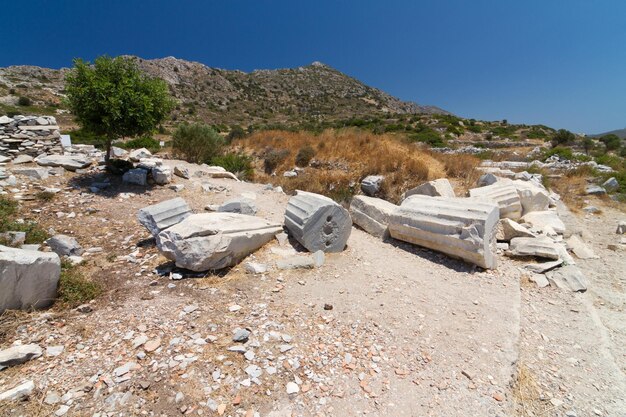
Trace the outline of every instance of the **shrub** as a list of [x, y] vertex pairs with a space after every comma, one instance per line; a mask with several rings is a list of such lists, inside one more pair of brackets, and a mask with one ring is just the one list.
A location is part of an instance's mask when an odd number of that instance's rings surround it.
[[236, 175], [240, 180], [249, 180], [253, 178], [254, 171], [252, 164], [252, 159], [247, 155], [239, 153], [228, 153], [223, 155], [215, 157], [211, 161], [213, 165], [221, 166], [228, 171]]
[[302, 167], [308, 166], [311, 160], [315, 155], [315, 150], [309, 145], [307, 145], [301, 148], [300, 148], [295, 158], [295, 162], [297, 166]]
[[0, 195], [0, 221], [7, 219], [17, 213], [18, 204], [17, 201], [2, 195]]
[[290, 152], [285, 149], [270, 149], [265, 152], [264, 157], [264, 172], [267, 174], [272, 174], [281, 163], [288, 157]]
[[552, 145], [554, 147], [561, 145], [569, 144], [573, 143], [575, 139], [575, 135], [571, 132], [565, 129], [560, 129], [556, 132], [555, 132], [551, 139]]
[[430, 128], [424, 126], [419, 132], [409, 135], [409, 140], [415, 142], [422, 142], [427, 144], [433, 147], [444, 147], [447, 145], [442, 138], [437, 132]]
[[556, 147], [552, 149], [550, 149], [545, 151], [543, 155], [543, 161], [547, 160], [550, 157], [554, 155], [558, 155], [561, 159], [573, 160], [574, 158], [571, 148], [563, 147]]
[[72, 308], [96, 298], [102, 291], [101, 285], [86, 278], [78, 268], [67, 261], [62, 261], [58, 293], [58, 299], [69, 308]]
[[30, 244], [34, 244], [41, 243], [49, 237], [48, 233], [35, 222], [31, 221], [21, 222], [14, 221], [14, 217], [17, 213], [18, 206], [16, 201], [10, 198], [4, 196], [0, 196], [0, 233], [12, 231], [26, 233], [26, 239], [25, 243]]
[[23, 96], [19, 96], [17, 104], [20, 106], [30, 106], [32, 103], [31, 99], [27, 97]]
[[172, 142], [172, 148], [175, 155], [182, 157], [186, 160], [193, 163], [207, 163], [220, 154], [226, 142], [217, 132], [207, 125], [199, 123], [189, 124], [185, 124], [179, 125], [173, 135]]
[[227, 140], [229, 143], [234, 140], [243, 138], [247, 135], [246, 134], [244, 130], [241, 126], [237, 125], [233, 126], [232, 126], [230, 131], [228, 135], [227, 136]]
[[48, 202], [53, 200], [56, 195], [55, 193], [47, 191], [39, 191], [35, 196], [37, 200]]
[[114, 144], [120, 148], [127, 149], [133, 149], [144, 148], [148, 149], [152, 153], [157, 153], [161, 149], [159, 141], [149, 136], [144, 136], [124, 142], [118, 142]]
[[606, 149], [607, 151], [611, 151], [619, 149], [622, 143], [622, 141], [617, 135], [613, 134], [603, 135], [599, 140], [606, 145]]

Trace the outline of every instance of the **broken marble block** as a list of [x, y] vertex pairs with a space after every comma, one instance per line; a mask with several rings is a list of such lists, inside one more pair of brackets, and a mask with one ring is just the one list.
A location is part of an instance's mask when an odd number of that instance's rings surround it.
[[377, 195], [380, 191], [380, 189], [384, 180], [384, 176], [376, 175], [369, 175], [364, 178], [361, 182], [361, 189], [364, 194], [368, 196], [372, 196]]
[[533, 233], [531, 232], [525, 227], [510, 219], [504, 218], [499, 221], [497, 233], [497, 240], [502, 241], [509, 241], [514, 238], [519, 237], [527, 237], [531, 238], [534, 237]]
[[159, 165], [151, 168], [151, 174], [153, 179], [156, 184], [161, 185], [165, 185], [171, 182], [172, 178], [172, 170], [170, 166], [164, 165]]
[[54, 167], [62, 167], [67, 170], [74, 171], [88, 167], [92, 164], [92, 160], [82, 155], [44, 155], [35, 159], [36, 163], [41, 166]]
[[147, 177], [148, 171], [140, 168], [134, 168], [136, 169], [131, 169], [124, 173], [122, 179], [123, 182], [143, 186], [147, 185]]
[[182, 221], [192, 214], [191, 209], [183, 198], [178, 197], [173, 199], [167, 200], [154, 205], [148, 206], [139, 210], [137, 216], [139, 222], [150, 231], [151, 234], [156, 237], [161, 231]]
[[507, 254], [514, 257], [536, 257], [556, 260], [560, 259], [560, 255], [558, 247], [552, 239], [542, 236], [540, 237], [519, 237], [513, 238], [510, 242], [509, 252]]
[[580, 270], [580, 269], [572, 265], [569, 265], [558, 268], [546, 273], [546, 276], [551, 285], [561, 289], [568, 289], [574, 292], [585, 292], [587, 289], [587, 282], [586, 278]]
[[560, 235], [566, 232], [566, 228], [563, 222], [559, 217], [556, 211], [547, 210], [545, 211], [536, 211], [525, 214], [521, 219], [521, 223], [526, 223], [530, 225], [534, 228], [544, 232], [545, 235], [547, 231], [552, 230]]
[[516, 220], [520, 218], [522, 214], [522, 207], [519, 194], [515, 188], [502, 182], [496, 182], [494, 184], [469, 190], [470, 197], [474, 197], [478, 200], [489, 200], [495, 202], [499, 208], [500, 218], [509, 218], [513, 220]]
[[227, 212], [243, 214], [255, 216], [257, 212], [257, 208], [255, 203], [252, 199], [245, 197], [239, 197], [228, 201], [222, 204], [218, 207], [216, 211], [221, 212]]
[[412, 195], [423, 195], [432, 196], [451, 197], [455, 197], [454, 191], [448, 179], [444, 178], [424, 183], [416, 187], [405, 192], [402, 196], [402, 201]]
[[282, 226], [253, 216], [231, 213], [203, 213], [201, 214], [192, 214], [179, 223], [172, 226], [159, 233], [156, 240], [157, 246], [166, 258], [174, 261], [178, 267], [198, 272], [219, 269], [236, 265], [239, 261], [258, 249], [273, 238], [278, 233], [282, 231]]
[[350, 214], [354, 223], [370, 234], [383, 239], [389, 236], [388, 226], [389, 222], [389, 216], [399, 207], [385, 200], [377, 198], [364, 196], [354, 196], [350, 205]]
[[495, 237], [496, 229], [499, 217], [499, 210], [497, 204], [490, 202], [483, 202], [472, 199], [441, 197], [432, 197], [420, 195], [413, 195], [404, 200], [399, 208], [391, 214], [389, 222], [389, 231], [393, 238], [445, 253], [453, 257], [459, 258], [487, 269], [495, 269], [497, 265]]
[[60, 273], [60, 257], [55, 253], [43, 252], [13, 248], [0, 245], [0, 315], [7, 309], [17, 309], [44, 308], [52, 304], [56, 296]]
[[339, 252], [344, 249], [351, 232], [352, 220], [348, 211], [329, 198], [321, 195], [298, 190], [296, 195], [290, 198], [285, 214], [285, 225], [292, 236], [310, 252], [321, 250], [325, 252]]

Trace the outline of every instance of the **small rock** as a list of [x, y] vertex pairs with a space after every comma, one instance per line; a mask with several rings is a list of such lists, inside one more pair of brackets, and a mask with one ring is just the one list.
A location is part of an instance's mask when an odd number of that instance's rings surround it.
[[286, 386], [287, 395], [288, 394], [294, 394], [299, 392], [300, 391], [300, 387], [294, 382], [288, 382]]
[[326, 303], [325, 305], [324, 303], [324, 310], [331, 310], [333, 309], [333, 305], [331, 304]]
[[144, 348], [145, 351], [149, 353], [154, 351], [159, 348], [161, 344], [161, 340], [160, 338], [156, 338], [145, 343]]
[[232, 339], [234, 342], [241, 343], [246, 343], [248, 340], [251, 333], [249, 330], [240, 328], [236, 330]]

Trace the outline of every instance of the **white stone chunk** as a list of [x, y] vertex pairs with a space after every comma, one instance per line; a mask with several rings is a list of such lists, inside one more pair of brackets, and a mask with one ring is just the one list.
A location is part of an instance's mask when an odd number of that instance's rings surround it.
[[377, 198], [362, 196], [356, 196], [351, 200], [350, 212], [353, 222], [367, 232], [375, 236], [383, 239], [389, 236], [388, 226], [390, 215], [399, 207], [387, 201]]
[[419, 186], [407, 191], [403, 195], [402, 200], [403, 200], [412, 195], [423, 195], [432, 196], [451, 197], [455, 197], [454, 191], [448, 179], [443, 178], [424, 183]]
[[140, 209], [137, 215], [138, 221], [149, 230], [152, 235], [156, 237], [161, 231], [179, 223], [192, 214], [191, 209], [183, 198], [178, 197], [173, 199], [168, 200]]

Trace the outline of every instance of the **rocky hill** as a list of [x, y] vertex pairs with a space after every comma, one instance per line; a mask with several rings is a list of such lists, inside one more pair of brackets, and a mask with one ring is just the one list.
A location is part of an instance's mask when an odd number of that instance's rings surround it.
[[[189, 119], [201, 119], [209, 123], [239, 124], [299, 122], [303, 120], [325, 120], [391, 114], [450, 114], [434, 106], [424, 106], [411, 102], [404, 102], [378, 89], [371, 87], [324, 64], [315, 62], [310, 65], [291, 69], [257, 70], [249, 73], [208, 67], [200, 63], [168, 57], [161, 59], [147, 60], [136, 58], [140, 68], [149, 74], [164, 79], [170, 86], [172, 94], [179, 102], [173, 116], [174, 120]], [[0, 105], [8, 106], [16, 105], [19, 97], [28, 97], [35, 104], [53, 109], [61, 104], [64, 75], [67, 69], [56, 70], [31, 66], [13, 66], [0, 69]]]

